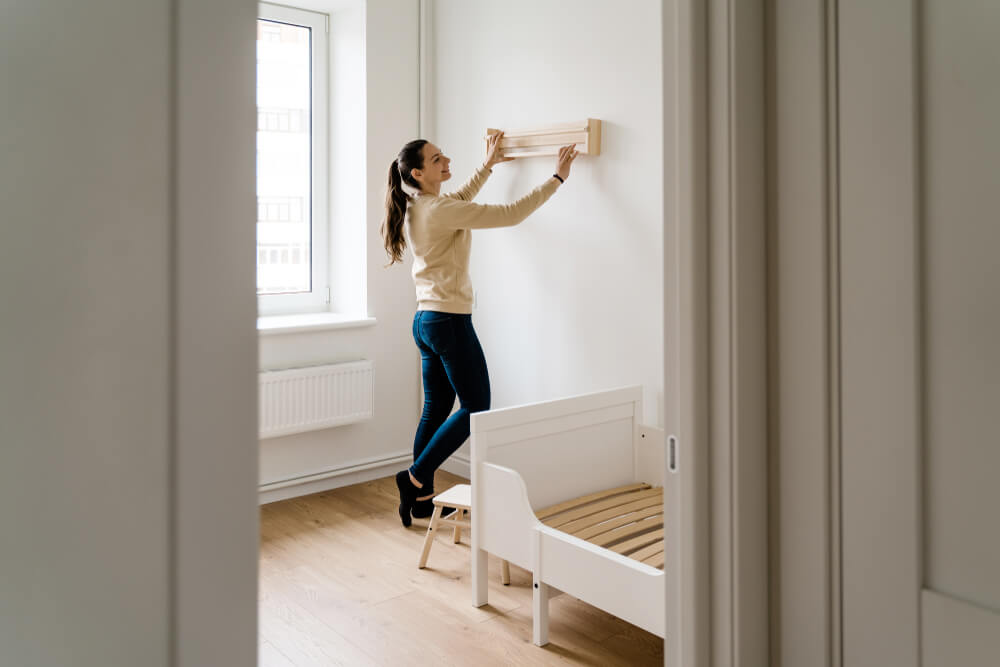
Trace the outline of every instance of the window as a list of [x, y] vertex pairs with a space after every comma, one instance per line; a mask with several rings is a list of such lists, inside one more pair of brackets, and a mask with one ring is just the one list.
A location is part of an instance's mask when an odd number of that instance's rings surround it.
[[327, 20], [323, 14], [262, 3], [259, 7], [257, 37], [257, 280], [258, 310], [262, 314], [324, 311], [329, 301], [329, 256], [327, 114]]

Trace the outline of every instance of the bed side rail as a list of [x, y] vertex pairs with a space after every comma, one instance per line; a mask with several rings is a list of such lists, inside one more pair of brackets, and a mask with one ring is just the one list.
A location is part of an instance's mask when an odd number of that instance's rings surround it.
[[665, 609], [663, 571], [546, 526], [539, 526], [538, 530], [536, 578], [543, 582], [608, 612], [661, 637], [665, 635]]

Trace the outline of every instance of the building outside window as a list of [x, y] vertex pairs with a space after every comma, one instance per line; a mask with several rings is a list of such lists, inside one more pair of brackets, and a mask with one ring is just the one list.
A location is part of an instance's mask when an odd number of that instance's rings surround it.
[[329, 303], [329, 255], [327, 116], [327, 21], [324, 15], [297, 9], [260, 4], [257, 34], [257, 287], [259, 311], [263, 314], [324, 311]]

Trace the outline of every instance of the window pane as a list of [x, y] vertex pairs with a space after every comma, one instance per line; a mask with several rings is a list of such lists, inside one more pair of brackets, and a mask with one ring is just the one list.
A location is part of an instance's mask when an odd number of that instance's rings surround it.
[[258, 201], [257, 242], [257, 294], [301, 293], [311, 291], [311, 56], [309, 28], [260, 19], [257, 25], [257, 197]]

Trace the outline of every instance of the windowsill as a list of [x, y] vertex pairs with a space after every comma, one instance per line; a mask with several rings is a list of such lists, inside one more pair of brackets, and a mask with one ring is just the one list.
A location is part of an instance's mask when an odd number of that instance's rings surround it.
[[376, 324], [376, 318], [324, 312], [322, 313], [312, 313], [285, 315], [264, 316], [257, 319], [257, 328], [259, 336], [351, 328], [368, 327]]

